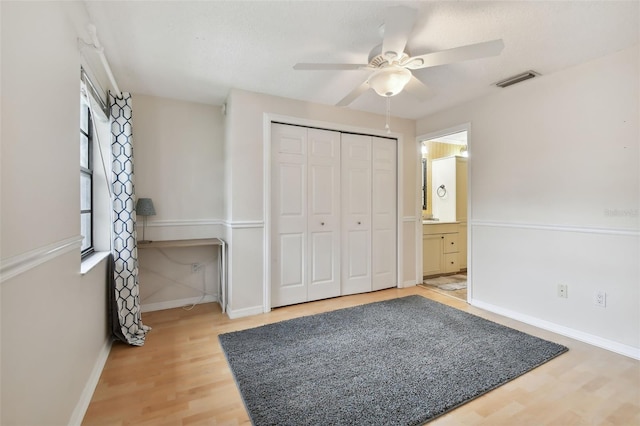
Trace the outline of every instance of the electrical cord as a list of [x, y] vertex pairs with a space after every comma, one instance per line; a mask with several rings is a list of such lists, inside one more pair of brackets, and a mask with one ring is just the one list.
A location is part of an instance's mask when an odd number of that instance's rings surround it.
[[[200, 299], [192, 305], [187, 310], [192, 309], [195, 305], [199, 303], [207, 296], [217, 297], [218, 295], [207, 292], [205, 288], [205, 280], [203, 275], [203, 289], [198, 289], [183, 283], [171, 277], [169, 277], [154, 270], [139, 265], [139, 269], [148, 272], [174, 284], [193, 290], [197, 291], [201, 293]], [[164, 285], [145, 297], [146, 301], [147, 300], [157, 294], [169, 286]], [[201, 265], [205, 266], [212, 263], [212, 262]]]
[[186, 266], [190, 266], [194, 263], [193, 262], [189, 262], [187, 263], [176, 260], [170, 256], [161, 248], [157, 248], [157, 249], [165, 258], [174, 263], [180, 265]]

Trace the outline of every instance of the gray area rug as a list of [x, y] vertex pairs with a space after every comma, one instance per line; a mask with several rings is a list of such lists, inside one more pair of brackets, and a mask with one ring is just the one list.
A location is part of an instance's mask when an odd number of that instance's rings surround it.
[[515, 378], [565, 352], [567, 348], [458, 310], [420, 296], [410, 296], [402, 298], [353, 307], [220, 335], [219, 339], [242, 395], [254, 425], [417, 425], [422, 424]]

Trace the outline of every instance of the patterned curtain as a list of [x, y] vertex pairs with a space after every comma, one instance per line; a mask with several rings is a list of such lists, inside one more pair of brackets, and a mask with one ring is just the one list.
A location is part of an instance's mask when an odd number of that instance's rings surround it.
[[132, 102], [130, 93], [123, 93], [121, 98], [110, 97], [111, 110], [113, 202], [113, 249], [109, 270], [110, 280], [109, 299], [110, 323], [113, 335], [124, 342], [136, 346], [143, 346], [147, 331], [151, 329], [141, 322], [139, 295], [137, 249], [134, 179], [132, 136]]

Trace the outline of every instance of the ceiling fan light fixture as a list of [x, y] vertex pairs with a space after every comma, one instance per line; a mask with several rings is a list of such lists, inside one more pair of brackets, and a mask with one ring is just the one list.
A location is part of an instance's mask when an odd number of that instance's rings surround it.
[[410, 80], [412, 76], [411, 72], [407, 69], [403, 67], [394, 65], [383, 68], [373, 74], [368, 81], [370, 85], [379, 96], [388, 97], [394, 96], [401, 92]]

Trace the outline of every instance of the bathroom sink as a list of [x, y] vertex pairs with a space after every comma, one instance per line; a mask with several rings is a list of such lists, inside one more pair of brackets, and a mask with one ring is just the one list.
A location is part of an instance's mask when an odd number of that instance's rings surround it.
[[443, 224], [460, 223], [457, 221], [453, 220], [449, 221], [447, 220], [441, 221], [440, 219], [434, 218], [436, 219], [423, 219], [422, 222], [424, 224]]
[[439, 219], [435, 218], [431, 218], [427, 219], [423, 219], [423, 224], [432, 223], [438, 223], [439, 221]]

